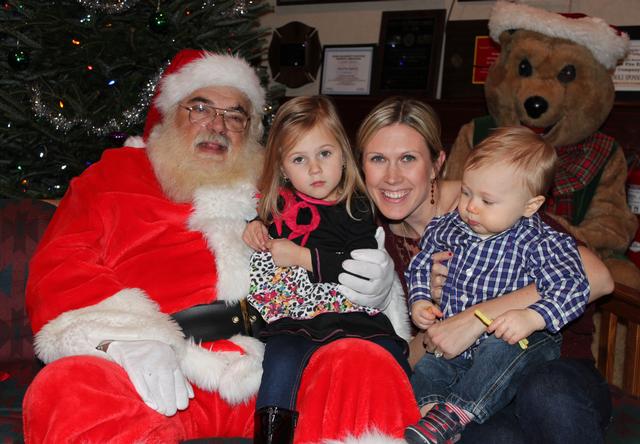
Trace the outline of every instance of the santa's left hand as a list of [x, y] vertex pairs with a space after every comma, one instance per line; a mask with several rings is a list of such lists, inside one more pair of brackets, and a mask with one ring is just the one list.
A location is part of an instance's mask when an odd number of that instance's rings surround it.
[[136, 390], [146, 404], [151, 408], [166, 416], [172, 416], [179, 410], [185, 410], [189, 403], [189, 399], [194, 397], [194, 393], [190, 384], [181, 372], [176, 355], [171, 346], [162, 342], [153, 340], [134, 340], [132, 341], [114, 341], [110, 343], [106, 352], [113, 360], [124, 368]]
[[350, 301], [363, 306], [375, 308], [382, 310], [386, 309], [390, 301], [390, 291], [395, 273], [393, 261], [384, 248], [385, 236], [383, 228], [379, 227], [375, 235], [378, 245], [378, 249], [359, 249], [351, 252], [352, 259], [343, 260], [342, 267], [347, 273], [341, 273], [338, 277], [340, 284], [339, 289]]

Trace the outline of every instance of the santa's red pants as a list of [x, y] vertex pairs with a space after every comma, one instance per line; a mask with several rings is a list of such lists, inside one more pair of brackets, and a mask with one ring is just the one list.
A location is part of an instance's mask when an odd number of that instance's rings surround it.
[[[188, 408], [171, 417], [158, 414], [143, 403], [123, 370], [119, 365], [103, 359], [85, 356], [77, 356], [58, 360], [48, 365], [39, 373], [26, 394], [24, 404], [25, 440], [29, 443], [52, 442], [169, 443], [191, 438], [208, 437], [251, 437], [253, 428], [254, 398], [245, 404], [230, 406], [215, 393], [202, 391], [194, 387], [195, 395]], [[323, 347], [314, 354], [304, 374], [298, 396], [297, 408], [300, 414], [295, 436], [295, 443], [312, 443], [327, 439], [339, 439], [349, 435], [358, 436], [374, 428], [390, 436], [401, 437], [405, 426], [419, 419], [418, 409], [405, 373], [387, 351], [377, 345], [357, 339], [343, 339]]]

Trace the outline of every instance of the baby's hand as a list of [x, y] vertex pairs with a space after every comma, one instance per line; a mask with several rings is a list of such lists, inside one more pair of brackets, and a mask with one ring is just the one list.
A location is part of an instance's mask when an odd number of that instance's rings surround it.
[[269, 238], [267, 229], [263, 223], [259, 220], [255, 220], [247, 223], [242, 236], [243, 241], [251, 248], [257, 251], [267, 251], [267, 242]]
[[491, 324], [487, 328], [487, 332], [492, 333], [498, 338], [502, 338], [506, 342], [513, 345], [522, 339], [526, 338], [535, 331], [544, 329], [546, 325], [544, 320], [540, 314], [530, 308], [525, 309], [518, 309], [510, 310], [495, 318]]
[[411, 318], [415, 325], [421, 329], [424, 330], [435, 323], [437, 318], [441, 318], [443, 315], [440, 309], [431, 302], [424, 300], [419, 300], [411, 305]]

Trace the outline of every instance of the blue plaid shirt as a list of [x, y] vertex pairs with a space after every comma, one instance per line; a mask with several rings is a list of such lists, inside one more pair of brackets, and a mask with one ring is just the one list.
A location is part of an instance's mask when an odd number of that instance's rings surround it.
[[528, 307], [539, 313], [544, 319], [548, 330], [555, 334], [569, 322], [577, 318], [584, 312], [590, 292], [588, 283], [574, 239], [568, 235], [556, 231], [541, 221], [540, 217], [536, 214], [529, 218], [522, 218], [508, 230], [482, 240], [461, 218], [456, 210], [443, 216], [434, 218], [428, 226], [420, 242], [421, 251], [411, 261], [405, 274], [409, 288], [409, 303], [412, 304], [418, 300], [431, 300], [430, 289], [431, 254], [442, 251], [451, 251], [453, 255], [448, 264], [448, 275], [442, 294], [441, 308], [445, 319], [479, 303], [511, 292], [534, 283], [542, 299]]

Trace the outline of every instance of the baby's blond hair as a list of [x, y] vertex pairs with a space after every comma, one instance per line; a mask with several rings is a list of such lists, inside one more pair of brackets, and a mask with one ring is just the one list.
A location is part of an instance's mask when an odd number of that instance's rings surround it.
[[553, 183], [557, 160], [556, 150], [540, 136], [525, 127], [502, 127], [495, 130], [472, 150], [465, 163], [464, 171], [480, 168], [487, 165], [501, 163], [514, 167], [516, 172], [521, 178], [523, 184], [532, 196], [545, 195]]

